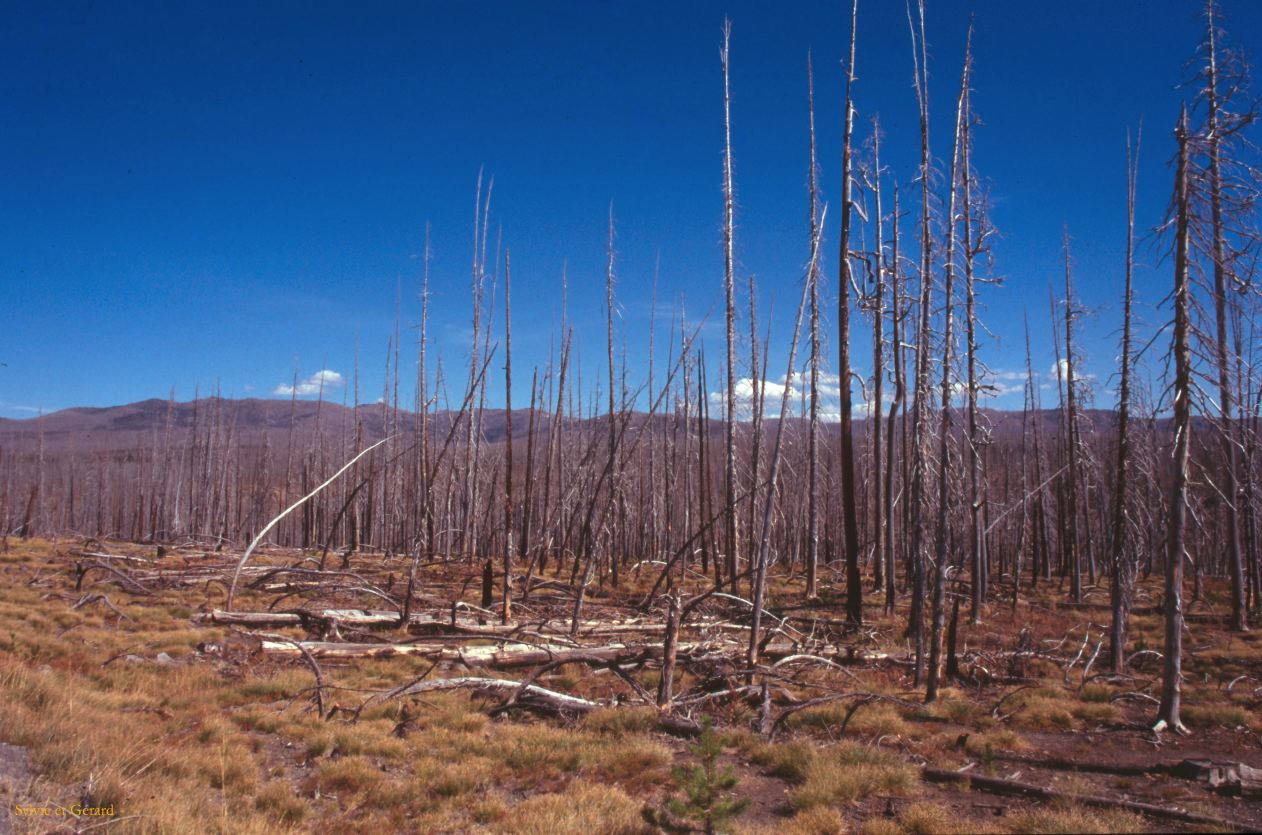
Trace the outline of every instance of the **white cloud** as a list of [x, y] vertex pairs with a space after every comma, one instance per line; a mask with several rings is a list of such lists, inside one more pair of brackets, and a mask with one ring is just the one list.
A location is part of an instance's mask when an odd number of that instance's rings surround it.
[[[794, 373], [791, 378], [770, 379], [757, 381], [749, 377], [738, 378], [734, 387], [737, 417], [741, 420], [750, 420], [753, 410], [753, 397], [756, 383], [760, 388], [763, 401], [763, 417], [773, 419], [779, 417], [781, 404], [784, 393], [788, 389], [790, 415], [797, 416], [803, 411], [802, 407], [809, 384], [809, 375], [805, 373]], [[821, 407], [820, 418], [822, 422], [836, 422], [840, 420], [839, 409], [840, 387], [838, 375], [821, 371], [819, 390]], [[708, 392], [708, 398], [712, 412], [717, 409], [720, 415], [725, 407], [725, 393], [721, 390]]]
[[332, 389], [341, 387], [346, 383], [343, 375], [333, 370], [323, 369], [298, 382], [296, 386], [283, 383], [276, 386], [272, 393], [277, 396], [313, 396]]

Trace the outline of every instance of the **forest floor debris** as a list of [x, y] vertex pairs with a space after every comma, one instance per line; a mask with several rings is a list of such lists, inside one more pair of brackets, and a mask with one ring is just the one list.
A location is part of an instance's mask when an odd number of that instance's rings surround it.
[[[308, 574], [300, 587], [274, 583], [277, 569], [300, 564], [305, 554], [273, 549], [256, 555], [230, 614], [222, 611], [234, 554], [103, 542], [86, 557], [71, 544], [31, 540], [0, 554], [0, 700], [11, 707], [0, 715], [7, 820], [13, 831], [87, 830], [100, 819], [50, 822], [14, 816], [21, 804], [114, 809], [107, 831], [307, 832], [316, 822], [337, 831], [651, 832], [645, 816], [679, 794], [677, 769], [697, 766], [691, 751], [703, 721], [712, 721], [745, 806], [729, 825], [735, 832], [950, 832], [1246, 830], [1262, 829], [1262, 803], [1251, 791], [1208, 776], [1213, 767], [1250, 778], [1262, 764], [1262, 691], [1252, 679], [1262, 658], [1262, 633], [1232, 635], [1213, 622], [1193, 623], [1184, 684], [1189, 737], [1152, 734], [1150, 702], [1158, 678], [1159, 612], [1135, 614], [1129, 673], [1118, 678], [1087, 662], [1099, 634], [1090, 613], [1023, 597], [1016, 613], [994, 604], [979, 627], [960, 627], [957, 677], [930, 706], [912, 683], [906, 645], [876, 603], [861, 634], [829, 622], [827, 606], [806, 608], [778, 575], [768, 586], [773, 633], [755, 670], [745, 664], [748, 607], [728, 598], [707, 599], [681, 626], [668, 710], [659, 708], [665, 609], [656, 603], [637, 609], [653, 577], [626, 577], [621, 589], [592, 587], [578, 631], [569, 624], [570, 598], [554, 587], [517, 601], [515, 621], [506, 626], [479, 605], [478, 567], [459, 562], [427, 566], [406, 625], [370, 588], [397, 595], [407, 561], [369, 553], [351, 557], [355, 583]], [[1212, 613], [1222, 591], [1209, 583], [1193, 612]], [[313, 651], [326, 647], [418, 647], [416, 652]], [[979, 790], [991, 784], [1038, 787], [1012, 795]]]

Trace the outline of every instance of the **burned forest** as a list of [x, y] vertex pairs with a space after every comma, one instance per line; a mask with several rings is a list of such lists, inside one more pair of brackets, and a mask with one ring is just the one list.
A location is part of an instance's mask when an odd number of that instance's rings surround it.
[[[978, 46], [987, 15], [939, 33], [924, 0], [899, 4], [896, 29], [850, 0], [836, 65], [802, 49], [795, 123], [774, 126], [798, 157], [799, 210], [783, 222], [796, 272], [749, 274], [742, 262], [742, 166], [745, 18], [716, 19], [706, 113], [715, 116], [708, 142], [712, 265], [703, 292], [676, 301], [658, 252], [647, 329], [631, 325], [620, 195], [598, 221], [603, 273], [566, 267], [545, 278], [523, 264], [490, 169], [470, 175], [463, 237], [447, 242], [427, 226], [415, 274], [400, 290], [389, 333], [367, 334], [348, 385], [326, 370], [267, 399], [207, 392], [0, 420], [0, 788], [0, 831], [271, 832], [767, 832], [818, 833], [1255, 831], [1262, 828], [1262, 413], [1258, 94], [1250, 86], [1247, 37], [1209, 0], [1172, 16], [1187, 49], [1178, 108], [1117, 117], [1110, 178], [1093, 186], [1125, 255], [1106, 265], [1073, 215], [1044, 230], [1057, 262], [1052, 280], [1009, 261], [985, 139], [1004, 67]], [[460, 345], [430, 306], [439, 279], [434, 252], [462, 247]], [[875, 101], [864, 42], [871, 37], [901, 62], [904, 98]], [[540, 337], [534, 299], [556, 297], [559, 314]], [[1083, 298], [1087, 285], [1116, 312], [1116, 330]], [[1144, 165], [1160, 171], [1161, 193], [1142, 186]], [[959, 34], [948, 66], [933, 47]], [[999, 372], [998, 343], [1019, 362]]]

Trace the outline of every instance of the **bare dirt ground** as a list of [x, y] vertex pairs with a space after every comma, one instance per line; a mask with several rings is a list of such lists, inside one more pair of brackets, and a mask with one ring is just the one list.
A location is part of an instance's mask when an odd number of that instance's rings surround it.
[[[685, 796], [689, 770], [702, 763], [697, 732], [710, 723], [731, 781], [714, 796], [747, 800], [745, 808], [716, 828], [740, 832], [1077, 832], [1262, 830], [1262, 801], [1245, 786], [1215, 788], [1182, 765], [1189, 759], [1262, 768], [1262, 632], [1234, 636], [1223, 629], [1213, 583], [1191, 610], [1185, 703], [1190, 736], [1151, 733], [1161, 629], [1152, 584], [1143, 587], [1125, 676], [1108, 675], [1101, 643], [1107, 608], [1059, 609], [1054, 585], [991, 608], [979, 626], [959, 625], [959, 675], [932, 706], [913, 685], [900, 611], [887, 617], [872, 598], [863, 631], [845, 632], [831, 598], [802, 605], [800, 578], [776, 576], [770, 587], [774, 629], [752, 678], [744, 662], [749, 607], [737, 599], [710, 597], [682, 624], [670, 715], [655, 708], [665, 631], [661, 598], [639, 607], [656, 578], [652, 566], [629, 572], [619, 590], [591, 587], [578, 632], [571, 638], [569, 566], [537, 572], [509, 627], [482, 607], [480, 566], [423, 564], [408, 625], [390, 605], [405, 588], [409, 562], [381, 554], [327, 555], [272, 550], [250, 561], [230, 613], [223, 607], [236, 555], [205, 548], [10, 540], [0, 558], [0, 794], [5, 805], [0, 831], [273, 832], [651, 832], [647, 818], [704, 828], [704, 809], [670, 813], [667, 800]], [[19, 806], [89, 810], [57, 819], [16, 814]], [[1025, 787], [1013, 795], [982, 784], [997, 778]], [[1102, 608], [1107, 588], [1088, 596]]]

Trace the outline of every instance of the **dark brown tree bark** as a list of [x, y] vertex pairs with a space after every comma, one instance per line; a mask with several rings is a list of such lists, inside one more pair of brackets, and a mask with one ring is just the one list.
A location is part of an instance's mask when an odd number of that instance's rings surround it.
[[854, 111], [852, 88], [855, 76], [854, 71], [858, 0], [853, 0], [851, 14], [851, 34], [845, 84], [842, 162], [842, 180], [843, 190], [840, 239], [840, 270], [838, 294], [839, 379], [840, 397], [840, 432], [842, 493], [846, 578], [846, 621], [853, 628], [863, 624], [862, 582], [859, 565], [859, 540], [852, 418], [850, 342], [850, 294], [852, 277], [849, 245], [851, 229], [853, 172], [852, 149]]

